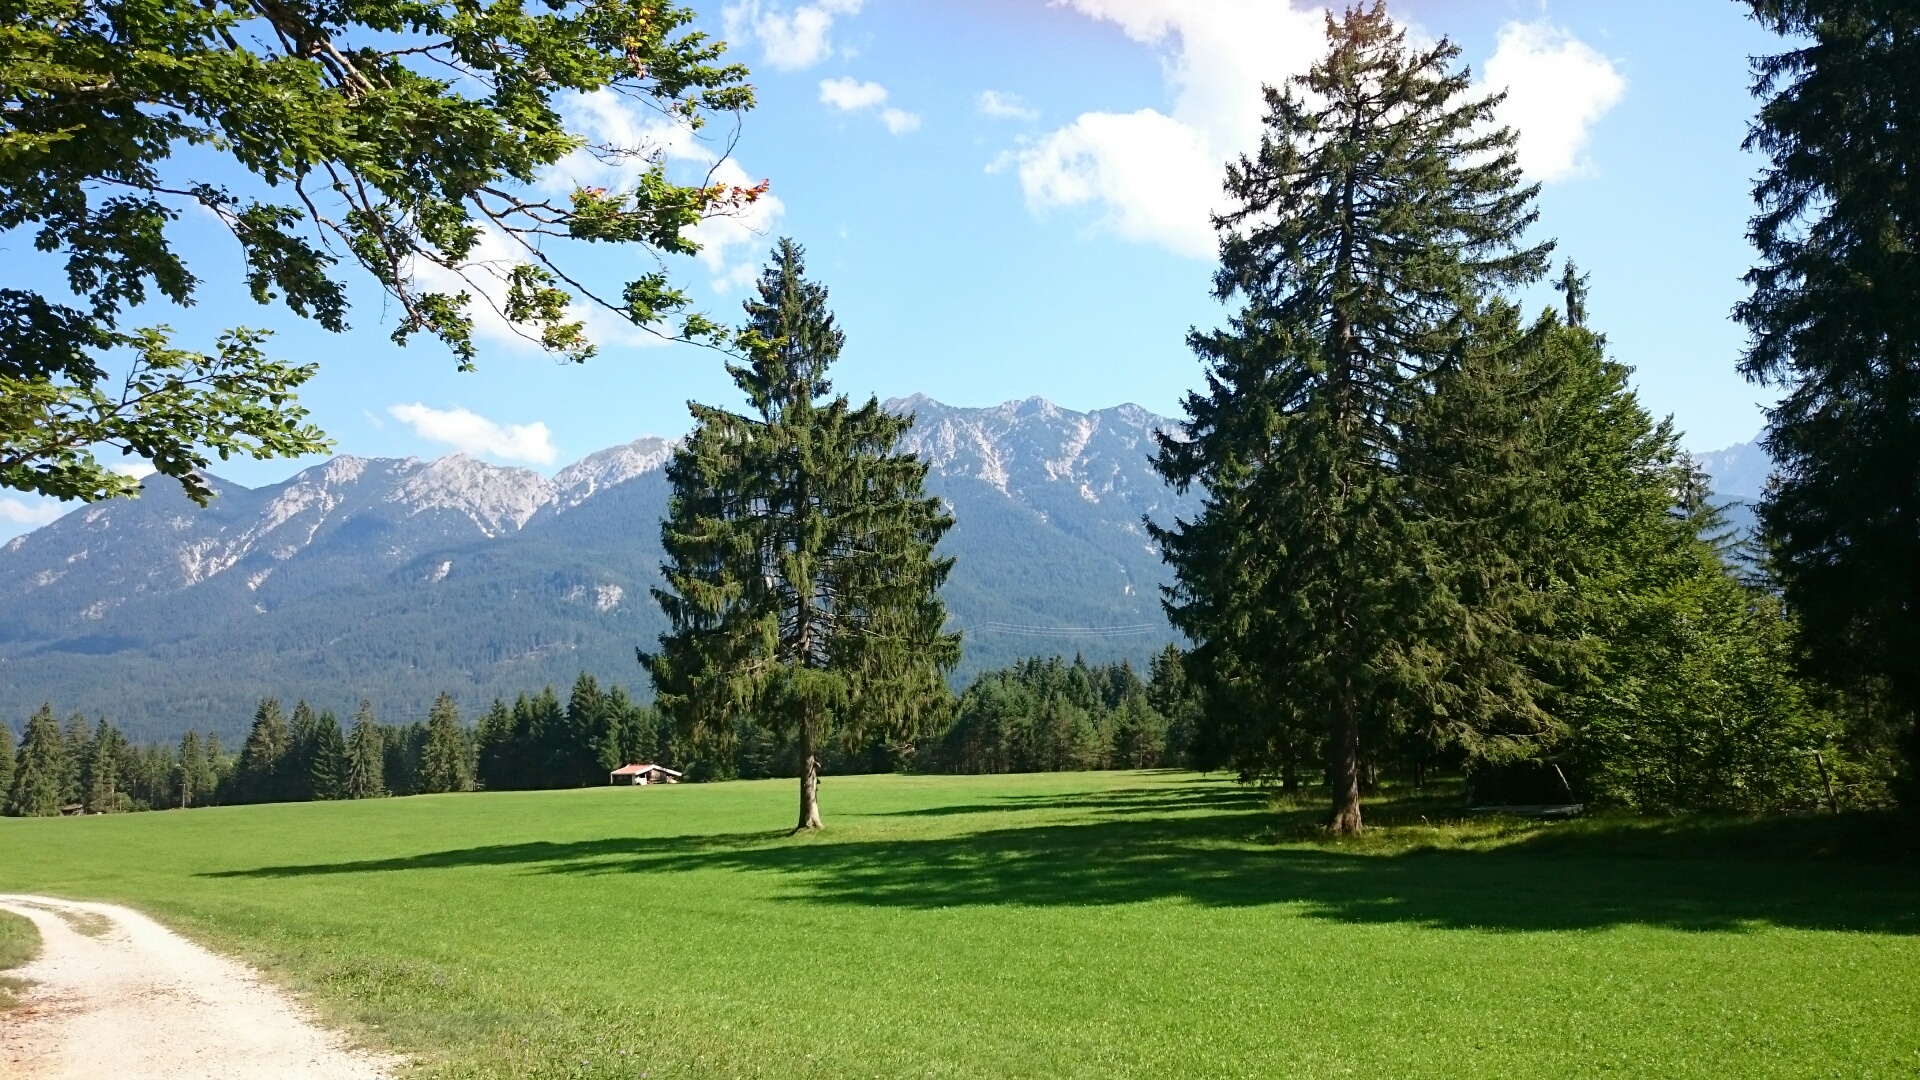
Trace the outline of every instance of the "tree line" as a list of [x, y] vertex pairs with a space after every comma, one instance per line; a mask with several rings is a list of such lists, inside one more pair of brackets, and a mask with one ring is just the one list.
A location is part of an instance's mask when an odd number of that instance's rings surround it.
[[656, 755], [661, 732], [653, 709], [632, 703], [622, 688], [602, 691], [592, 676], [582, 673], [564, 706], [550, 689], [492, 705], [474, 726], [465, 725], [453, 697], [441, 693], [423, 723], [381, 724], [366, 701], [345, 728], [333, 712], [299, 701], [288, 712], [275, 697], [261, 700], [242, 745], [230, 754], [215, 734], [186, 733], [178, 744], [132, 744], [107, 720], [92, 722], [77, 714], [61, 725], [48, 705], [30, 717], [16, 751], [12, 727], [0, 723], [0, 810], [15, 816], [51, 816], [66, 812], [104, 813], [234, 804], [362, 799], [484, 789], [576, 787], [607, 783], [607, 770]]

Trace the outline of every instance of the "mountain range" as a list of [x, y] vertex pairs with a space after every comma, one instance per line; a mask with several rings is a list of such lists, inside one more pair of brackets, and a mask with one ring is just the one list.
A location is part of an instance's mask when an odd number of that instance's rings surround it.
[[[238, 737], [259, 697], [303, 698], [346, 715], [365, 697], [387, 723], [422, 717], [437, 692], [450, 691], [469, 715], [494, 697], [568, 684], [581, 669], [648, 696], [633, 650], [652, 646], [665, 624], [649, 591], [658, 584], [671, 441], [652, 437], [593, 453], [549, 477], [456, 454], [435, 460], [338, 457], [256, 490], [210, 477], [218, 498], [196, 508], [170, 480], [148, 484], [141, 498], [83, 507], [0, 548], [0, 716], [18, 725], [39, 704], [110, 717], [134, 738], [171, 738], [190, 728]], [[929, 489], [947, 502], [957, 522], [939, 550], [958, 559], [944, 596], [966, 649], [956, 680], [1025, 655], [1059, 653], [1141, 662], [1173, 637], [1157, 602], [1167, 574], [1142, 521], [1192, 515], [1198, 497], [1174, 493], [1149, 467], [1153, 435], [1174, 423], [1130, 404], [1081, 414], [1036, 398], [989, 408], [953, 408], [919, 395], [886, 404], [917, 419], [902, 445], [929, 462]]]

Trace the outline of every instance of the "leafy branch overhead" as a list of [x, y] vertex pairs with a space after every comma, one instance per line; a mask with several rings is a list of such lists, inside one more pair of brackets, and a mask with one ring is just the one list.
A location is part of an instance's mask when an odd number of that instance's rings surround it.
[[[347, 263], [372, 274], [397, 313], [396, 342], [427, 332], [472, 367], [476, 302], [546, 349], [577, 362], [595, 353], [578, 312], [593, 304], [660, 335], [719, 340], [725, 330], [695, 311], [661, 266], [663, 256], [697, 251], [690, 229], [707, 217], [743, 211], [767, 187], [671, 180], [662, 146], [598, 145], [568, 128], [561, 107], [575, 95], [614, 93], [657, 115], [662, 132], [686, 133], [754, 104], [743, 66], [721, 62], [725, 46], [688, 27], [692, 11], [642, 0], [309, 3], [278, 0], [182, 5], [150, 0], [15, 0], [0, 27], [0, 229], [31, 236], [36, 249], [64, 257], [65, 295], [0, 287], [0, 374], [57, 395], [97, 393], [103, 353], [132, 343], [117, 336], [129, 310], [154, 299], [189, 306], [202, 283], [175, 242], [173, 226], [187, 213], [218, 219], [238, 243], [246, 286], [258, 303], [281, 303], [333, 332], [347, 328]], [[655, 263], [614, 290], [594, 286], [558, 255], [563, 240], [640, 246]], [[538, 194], [547, 172], [576, 151], [635, 172], [619, 190], [583, 186], [560, 198]], [[89, 481], [36, 490], [94, 499], [117, 493], [96, 466]], [[27, 445], [9, 417], [4, 453], [17, 458]], [[483, 242], [504, 244], [507, 255], [478, 259]], [[41, 461], [30, 474], [51, 477], [67, 467]], [[473, 274], [497, 274], [500, 287], [483, 289]], [[298, 426], [291, 398], [274, 404]], [[287, 449], [262, 438], [252, 453]], [[226, 160], [210, 169], [205, 150]]]

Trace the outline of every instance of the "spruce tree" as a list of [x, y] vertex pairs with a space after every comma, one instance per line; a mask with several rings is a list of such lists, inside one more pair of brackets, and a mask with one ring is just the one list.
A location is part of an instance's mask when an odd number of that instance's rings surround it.
[[476, 784], [487, 790], [508, 790], [515, 787], [515, 729], [514, 714], [501, 699], [496, 698], [475, 727]]
[[945, 709], [951, 697], [942, 678], [959, 657], [959, 636], [942, 633], [946, 613], [937, 592], [953, 562], [933, 557], [933, 548], [953, 522], [923, 490], [927, 466], [894, 448], [913, 420], [889, 415], [874, 398], [857, 409], [832, 392], [826, 369], [837, 359], [845, 339], [826, 306], [827, 290], [805, 278], [801, 247], [782, 238], [746, 307], [748, 362], [728, 367], [752, 407], [742, 414], [694, 403], [695, 430], [667, 469], [674, 493], [662, 536], [668, 559], [657, 598], [670, 623], [657, 654], [642, 657], [657, 684], [659, 705], [688, 735], [730, 748], [737, 717], [796, 742], [801, 772], [798, 829], [819, 828], [819, 753], [835, 733], [852, 746], [889, 733], [911, 734]]
[[4, 804], [11, 791], [16, 761], [14, 735], [10, 722], [0, 722], [0, 809], [4, 809]]
[[178, 749], [178, 806], [183, 809], [195, 806], [210, 786], [205, 757], [198, 734], [190, 729], [183, 737]]
[[45, 704], [30, 717], [17, 756], [12, 785], [5, 810], [12, 816], [59, 816], [65, 799], [68, 770], [66, 759], [66, 739], [54, 718], [50, 704]]
[[319, 715], [303, 700], [299, 700], [290, 715], [286, 752], [282, 757], [275, 798], [279, 801], [309, 801], [319, 797], [313, 788], [313, 772], [319, 728]]
[[436, 699], [430, 712], [421, 768], [420, 790], [426, 793], [465, 791], [470, 787], [466, 740], [460, 724], [457, 706], [450, 695], [443, 692]]
[[370, 702], [363, 699], [356, 714], [354, 726], [347, 739], [348, 762], [345, 797], [353, 799], [383, 798], [387, 793], [384, 775], [385, 752], [382, 731], [374, 718]]
[[84, 804], [86, 799], [85, 769], [91, 756], [93, 729], [83, 714], [75, 713], [69, 717], [63, 726], [64, 764], [62, 799], [65, 805]]
[[336, 800], [348, 797], [348, 777], [350, 765], [347, 745], [335, 716], [329, 711], [323, 711], [312, 721], [310, 749], [308, 753], [307, 784], [310, 798], [317, 800]]
[[125, 737], [104, 718], [99, 722], [87, 745], [86, 758], [81, 771], [82, 802], [87, 813], [95, 814], [117, 812], [122, 809], [124, 759], [127, 748]]
[[[1208, 366], [1208, 393], [1189, 396], [1187, 438], [1162, 438], [1157, 466], [1176, 485], [1205, 488], [1204, 510], [1196, 519], [1156, 533], [1176, 574], [1167, 602], [1170, 617], [1196, 644], [1190, 658], [1207, 683], [1242, 703], [1230, 744], [1244, 774], [1271, 775], [1268, 734], [1308, 723], [1323, 733], [1335, 833], [1359, 832], [1363, 744], [1431, 704], [1438, 692], [1435, 658], [1459, 643], [1446, 559], [1409, 496], [1399, 457], [1405, 430], [1422, 392], [1462, 331], [1462, 319], [1489, 291], [1538, 278], [1549, 249], [1520, 246], [1537, 189], [1522, 185], [1511, 131], [1491, 127], [1496, 98], [1476, 94], [1451, 42], [1412, 51], [1378, 4], [1327, 20], [1331, 51], [1305, 75], [1267, 93], [1266, 131], [1257, 154], [1229, 166], [1216, 296], [1243, 304], [1224, 331], [1194, 334], [1190, 342]], [[1449, 695], [1480, 696], [1482, 688], [1458, 686]]]
[[277, 699], [267, 698], [261, 700], [235, 770], [235, 784], [239, 801], [256, 803], [274, 801], [281, 798], [282, 785], [281, 780], [290, 739], [289, 731]]
[[1763, 102], [1745, 145], [1770, 161], [1754, 191], [1758, 207], [1749, 234], [1761, 261], [1745, 278], [1753, 292], [1735, 311], [1752, 336], [1741, 366], [1748, 378], [1786, 391], [1769, 415], [1763, 442], [1774, 461], [1774, 478], [1758, 510], [1773, 575], [1801, 624], [1801, 644], [1816, 673], [1842, 687], [1883, 685], [1910, 725], [1920, 725], [1920, 424], [1920, 202], [1915, 186], [1920, 173], [1920, 7], [1890, 0], [1749, 0], [1756, 19], [1796, 46], [1756, 61], [1753, 91]]
[[225, 754], [217, 733], [209, 732], [201, 742], [205, 764], [203, 776], [206, 783], [199, 796], [204, 804], [216, 804], [231, 797], [231, 789], [236, 763], [234, 759]]

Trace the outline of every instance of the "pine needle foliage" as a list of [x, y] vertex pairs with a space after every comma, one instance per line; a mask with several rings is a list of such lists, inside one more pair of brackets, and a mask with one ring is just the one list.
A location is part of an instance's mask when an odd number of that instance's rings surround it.
[[1802, 626], [1801, 643], [1815, 672], [1836, 686], [1881, 688], [1910, 724], [1920, 724], [1920, 480], [1920, 170], [1920, 8], [1903, 0], [1750, 0], [1755, 19], [1796, 46], [1756, 60], [1753, 92], [1763, 101], [1745, 146], [1769, 160], [1753, 192], [1759, 208], [1749, 230], [1760, 261], [1745, 279], [1753, 291], [1734, 311], [1752, 335], [1742, 368], [1752, 380], [1784, 389], [1763, 441], [1774, 461], [1774, 479], [1758, 511], [1774, 575]]
[[5, 810], [10, 816], [58, 816], [64, 801], [67, 766], [65, 740], [49, 705], [44, 705], [29, 718], [17, 756], [12, 785]]
[[471, 772], [466, 734], [461, 727], [456, 703], [449, 694], [443, 692], [436, 699], [430, 711], [421, 767], [420, 790], [425, 793], [442, 793], [468, 790], [471, 786]]
[[1189, 396], [1186, 438], [1162, 437], [1157, 466], [1174, 484], [1205, 489], [1204, 509], [1196, 519], [1156, 533], [1176, 574], [1166, 602], [1171, 620], [1197, 644], [1191, 660], [1243, 712], [1229, 743], [1241, 772], [1266, 776], [1285, 766], [1266, 752], [1304, 728], [1320, 731], [1334, 795], [1333, 830], [1358, 832], [1363, 732], [1394, 728], [1476, 688], [1442, 686], [1463, 619], [1447, 584], [1460, 576], [1411, 492], [1401, 457], [1412, 413], [1487, 292], [1538, 278], [1550, 247], [1522, 245], [1537, 189], [1522, 183], [1511, 131], [1491, 126], [1496, 99], [1476, 94], [1451, 42], [1413, 50], [1379, 4], [1327, 19], [1330, 52], [1306, 74], [1267, 92], [1266, 129], [1258, 152], [1228, 166], [1216, 297], [1242, 305], [1225, 330], [1192, 334], [1189, 342], [1207, 365], [1207, 391]]
[[387, 794], [384, 772], [385, 749], [383, 732], [374, 717], [370, 701], [363, 700], [360, 704], [352, 730], [347, 737], [348, 767], [344, 797], [351, 799], [379, 798]]
[[236, 767], [235, 783], [239, 802], [269, 802], [285, 798], [282, 781], [283, 763], [289, 752], [291, 734], [277, 698], [261, 699]]
[[695, 430], [667, 468], [674, 494], [663, 530], [666, 587], [654, 593], [670, 623], [656, 654], [641, 654], [658, 690], [658, 705], [689, 737], [730, 749], [740, 715], [783, 738], [797, 738], [802, 766], [799, 829], [819, 827], [817, 751], [835, 735], [852, 745], [886, 734], [910, 734], [942, 715], [951, 699], [943, 678], [959, 658], [959, 636], [941, 632], [947, 615], [937, 592], [953, 565], [932, 552], [952, 521], [923, 489], [928, 466], [894, 447], [913, 420], [889, 415], [873, 397], [856, 409], [844, 395], [833, 396], [827, 371], [844, 346], [822, 286], [805, 278], [801, 246], [782, 238], [746, 307], [749, 361], [728, 368], [751, 406], [744, 414], [693, 403]]
[[347, 790], [351, 765], [348, 747], [337, 720], [331, 711], [322, 711], [313, 725], [307, 776], [309, 797], [316, 800], [336, 800], [350, 797]]
[[15, 766], [15, 747], [13, 730], [9, 722], [0, 721], [0, 810], [4, 809], [5, 802], [10, 793]]

